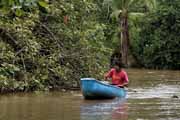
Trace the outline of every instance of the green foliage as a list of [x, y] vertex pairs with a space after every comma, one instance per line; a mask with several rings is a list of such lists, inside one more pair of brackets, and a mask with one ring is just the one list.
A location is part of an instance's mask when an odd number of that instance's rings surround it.
[[[0, 79], [2, 79], [0, 85], [1, 91], [23, 91], [46, 90], [60, 88], [64, 88], [79, 87], [79, 81], [81, 77], [88, 77], [103, 78], [103, 73], [107, 70], [109, 61], [107, 56], [110, 56], [111, 52], [111, 36], [115, 32], [109, 33], [108, 31], [114, 26], [110, 24], [109, 18], [103, 19], [108, 15], [105, 10], [101, 13], [100, 13], [105, 6], [101, 6], [96, 2], [80, 0], [67, 1], [65, 0], [59, 0], [55, 1], [52, 1], [48, 4], [42, 1], [37, 1], [29, 6], [24, 6], [25, 3], [21, 3], [20, 9], [24, 14], [19, 13], [14, 16], [13, 11], [9, 11], [0, 18], [0, 61], [1, 73]], [[13, 7], [9, 6], [5, 7]]]
[[8, 77], [13, 76], [15, 73], [16, 72], [21, 70], [16, 66], [12, 64], [3, 63], [5, 64], [1, 64], [0, 72], [0, 76], [1, 75]]
[[[131, 41], [129, 38], [129, 24], [134, 17], [134, 16], [138, 16], [137, 18], [144, 13], [145, 13], [153, 9], [156, 4], [156, 0], [105, 0], [105, 3], [109, 3], [111, 6], [113, 10], [112, 14], [111, 16], [116, 18], [119, 24], [118, 29], [119, 27], [119, 47], [118, 49], [119, 53], [118, 53], [120, 57], [119, 56], [119, 61], [121, 61], [121, 62], [124, 66], [128, 66], [128, 58], [130, 42]], [[133, 17], [132, 16], [133, 14]]]
[[[117, 20], [110, 17], [113, 10], [108, 4], [104, 4], [104, 0], [93, 0], [89, 1], [85, 0], [9, 0], [0, 0], [0, 91], [3, 92], [24, 91], [47, 90], [53, 89], [79, 87], [79, 79], [82, 77], [94, 77], [100, 79], [102, 79], [105, 72], [109, 67], [109, 58], [114, 48], [120, 44], [117, 38], [119, 30]], [[151, 13], [148, 18], [148, 15], [145, 19], [144, 16], [138, 17], [132, 17], [133, 22], [130, 21], [131, 29], [132, 44], [134, 53], [144, 66], [156, 68], [177, 68], [179, 64], [179, 38], [178, 34], [179, 28], [179, 3], [177, 0], [173, 5], [169, 2], [161, 0], [161, 7], [158, 8], [158, 12]], [[129, 11], [144, 12], [144, 6], [140, 6], [140, 9], [136, 10], [140, 3], [134, 4], [132, 2], [136, 0], [127, 0], [132, 3], [136, 7], [129, 7]], [[143, 28], [138, 26], [143, 24]], [[138, 18], [144, 18], [143, 20]]]
[[42, 9], [48, 9], [48, 6], [47, 2], [46, 2], [43, 0], [0, 0], [0, 11], [2, 15], [14, 14], [14, 15], [19, 17], [23, 16], [26, 12], [34, 11], [38, 6]]
[[180, 39], [179, 35], [180, 27], [180, 14], [179, 16], [180, 8], [180, 4], [179, 0], [175, 1], [162, 0], [156, 12], [152, 13], [144, 18], [139, 24], [141, 25], [141, 29], [134, 29], [133, 38], [134, 40], [132, 46], [133, 44], [133, 51], [135, 55], [136, 55], [138, 59], [145, 67], [152, 68], [176, 69], [180, 69], [180, 60], [179, 62], [180, 56]]

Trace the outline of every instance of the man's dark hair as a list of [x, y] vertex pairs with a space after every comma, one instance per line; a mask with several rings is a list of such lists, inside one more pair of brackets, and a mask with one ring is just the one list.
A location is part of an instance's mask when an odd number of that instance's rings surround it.
[[116, 61], [115, 64], [116, 65], [120, 67], [121, 69], [123, 66], [123, 65], [120, 61]]

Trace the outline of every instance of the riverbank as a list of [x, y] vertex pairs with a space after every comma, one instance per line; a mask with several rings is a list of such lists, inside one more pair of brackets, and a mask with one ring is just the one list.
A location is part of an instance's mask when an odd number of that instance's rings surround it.
[[[56, 85], [53, 86], [46, 84], [39, 83], [39, 81], [33, 81], [35, 82], [30, 81], [24, 82], [26, 81], [18, 81], [12, 80], [10, 81], [0, 79], [0, 92], [1, 94], [12, 93], [24, 92], [25, 93], [36, 91], [63, 91], [61, 92], [70, 91], [76, 91], [80, 90], [80, 80], [78, 80], [76, 84], [78, 86], [73, 86], [71, 82], [68, 83], [70, 84], [65, 84], [60, 86]], [[127, 71], [129, 78], [130, 82], [129, 86], [132, 86], [137, 83], [141, 82], [141, 79], [146, 79], [147, 81], [151, 80], [151, 81], [155, 80], [154, 81], [160, 80], [160, 82], [169, 82], [174, 84], [176, 82], [178, 85], [180, 82], [179, 80], [180, 76], [180, 72], [179, 70], [175, 71], [171, 70], [161, 70], [143, 69], [134, 69], [130, 68], [125, 70]], [[139, 75], [140, 74], [141, 74], [139, 79], [135, 79], [135, 76]], [[145, 83], [144, 86], [146, 86]], [[151, 85], [150, 83], [149, 87]]]

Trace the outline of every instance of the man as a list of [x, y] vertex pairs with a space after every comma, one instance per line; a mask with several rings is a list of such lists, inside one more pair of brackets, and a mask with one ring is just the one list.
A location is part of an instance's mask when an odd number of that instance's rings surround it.
[[127, 86], [129, 81], [128, 78], [127, 74], [122, 68], [122, 64], [120, 62], [116, 62], [114, 66], [110, 71], [106, 73], [104, 77], [106, 81], [109, 77], [110, 78], [112, 79], [112, 85], [119, 86], [117, 87], [122, 87]]

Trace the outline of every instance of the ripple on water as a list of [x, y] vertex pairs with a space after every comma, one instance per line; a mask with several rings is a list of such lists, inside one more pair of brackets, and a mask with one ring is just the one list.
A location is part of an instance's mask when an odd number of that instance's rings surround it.
[[127, 98], [132, 99], [138, 99], [153, 98], [172, 98], [173, 95], [174, 97], [174, 95], [178, 97], [179, 95], [180, 97], [180, 87], [177, 85], [165, 85], [161, 84], [159, 85], [158, 85], [154, 87], [148, 88], [144, 88], [130, 89], [128, 93]]

